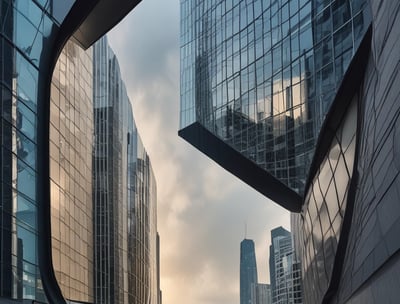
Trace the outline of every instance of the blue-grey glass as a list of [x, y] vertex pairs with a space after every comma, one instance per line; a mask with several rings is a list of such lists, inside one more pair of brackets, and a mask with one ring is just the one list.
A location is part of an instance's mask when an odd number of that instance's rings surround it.
[[13, 160], [16, 162], [17, 166], [17, 187], [18, 191], [30, 198], [30, 199], [35, 200], [36, 196], [36, 177], [35, 173], [26, 163], [19, 159], [16, 159], [14, 155]]
[[[33, 228], [37, 227], [36, 226], [37, 221], [36, 216], [36, 205], [32, 202], [34, 201], [30, 200], [23, 195], [21, 194], [14, 193], [17, 197], [17, 216], [18, 220], [27, 224]], [[32, 216], [25, 216], [26, 214], [30, 214]]]
[[[94, 93], [94, 113], [95, 131], [93, 168], [95, 177], [93, 198], [95, 222], [94, 265], [95, 303], [123, 303], [127, 299], [129, 303], [144, 303], [152, 299], [157, 299], [158, 295], [157, 287], [156, 246], [157, 223], [156, 218], [157, 199], [156, 194], [156, 183], [150, 160], [141, 140], [133, 118], [131, 105], [120, 71], [118, 61], [108, 43], [106, 38], [102, 38], [93, 47]], [[220, 84], [213, 93], [221, 97], [223, 88]], [[125, 271], [126, 275], [124, 278], [119, 275]], [[120, 221], [121, 217], [127, 220]], [[213, 81], [217, 83], [216, 76]], [[108, 263], [103, 263], [106, 258]]]
[[16, 78], [16, 85], [14, 89], [14, 93], [18, 96], [17, 97], [23, 100], [28, 100], [30, 106], [32, 106], [32, 110], [36, 113], [37, 96], [38, 70], [34, 67], [18, 52], [16, 54], [16, 69], [19, 71]]
[[[195, 122], [199, 122], [218, 137], [301, 195], [304, 190], [305, 180], [322, 123], [350, 61], [368, 24], [366, 0], [362, 1], [342, 0], [338, 1], [310, 0], [284, 2], [274, 1], [235, 1], [227, 5], [226, 1], [213, 2], [181, 0], [181, 129]], [[256, 130], [260, 130], [270, 125], [269, 136], [256, 136]], [[236, 87], [236, 79], [240, 79], [238, 90], [240, 94], [232, 94]], [[231, 126], [229, 116], [233, 116], [236, 122]], [[284, 136], [286, 132], [292, 130], [294, 135]]]
[[[44, 86], [38, 82], [46, 77], [39, 77], [39, 70], [46, 70], [47, 60], [42, 54], [44, 49], [52, 49], [54, 40], [49, 36], [57, 34], [57, 24], [62, 20], [56, 21], [53, 17], [53, 5], [70, 3], [70, 1], [54, 1], [42, 0], [34, 1], [16, 0], [14, 1], [1, 1], [0, 6], [0, 74], [1, 90], [0, 99], [1, 149], [0, 166], [1, 174], [0, 235], [0, 247], [2, 251], [0, 267], [0, 297], [22, 300], [29, 299], [46, 302], [37, 264], [37, 206], [36, 197], [37, 191], [36, 160], [37, 120], [36, 116], [39, 88]], [[68, 12], [71, 6], [62, 5], [64, 17]]]

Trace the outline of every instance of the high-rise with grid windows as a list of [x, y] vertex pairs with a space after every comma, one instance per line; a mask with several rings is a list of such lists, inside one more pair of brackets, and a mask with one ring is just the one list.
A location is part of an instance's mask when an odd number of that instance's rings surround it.
[[296, 254], [301, 260], [304, 303], [350, 303], [362, 299], [363, 303], [396, 302], [399, 296], [400, 283], [396, 277], [400, 270], [400, 242], [397, 236], [400, 231], [400, 209], [397, 203], [400, 197], [399, 91], [399, 39], [400, 5], [399, 1], [341, 0], [181, 0], [181, 129], [178, 134], [229, 171], [283, 207], [293, 212], [292, 223]]
[[0, 302], [66, 303], [66, 300], [88, 303], [94, 300], [93, 281], [93, 246], [92, 163], [91, 159], [93, 138], [92, 77], [91, 50], [84, 52], [82, 48], [87, 49], [138, 4], [140, 0], [120, 2], [118, 6], [111, 0], [2, 0], [0, 4], [0, 208]]

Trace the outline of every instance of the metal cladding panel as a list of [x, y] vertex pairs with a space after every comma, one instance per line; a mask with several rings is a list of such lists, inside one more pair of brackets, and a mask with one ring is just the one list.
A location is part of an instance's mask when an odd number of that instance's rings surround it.
[[400, 296], [399, 263], [400, 241], [399, 235], [400, 227], [400, 107], [399, 99], [400, 93], [400, 3], [396, 1], [383, 1], [379, 3], [371, 1], [373, 28], [371, 52], [367, 66], [362, 89], [360, 114], [362, 118], [360, 137], [360, 150], [358, 156], [358, 171], [359, 177], [355, 193], [354, 210], [352, 220], [352, 225], [348, 233], [349, 240], [346, 253], [342, 258], [344, 260], [343, 273], [340, 278], [339, 291], [333, 303], [397, 303]]

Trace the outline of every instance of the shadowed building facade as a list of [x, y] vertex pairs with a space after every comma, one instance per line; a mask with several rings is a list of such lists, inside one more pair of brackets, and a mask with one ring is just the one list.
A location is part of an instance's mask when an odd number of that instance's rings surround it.
[[304, 303], [377, 303], [382, 302], [395, 303], [399, 297], [400, 283], [394, 274], [400, 270], [399, 239], [394, 236], [400, 232], [399, 187], [399, 102], [399, 40], [400, 4], [396, 1], [341, 0], [331, 1], [306, 0], [278, 1], [199, 1], [181, 0], [181, 126], [180, 135], [232, 173], [280, 205], [293, 212], [292, 223], [296, 255], [301, 259], [304, 297]]

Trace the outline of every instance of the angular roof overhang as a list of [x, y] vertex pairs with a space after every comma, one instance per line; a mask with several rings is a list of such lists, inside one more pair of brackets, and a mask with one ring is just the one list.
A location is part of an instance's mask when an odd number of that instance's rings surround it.
[[178, 131], [178, 135], [187, 141], [199, 150], [216, 162], [225, 169], [249, 185], [287, 210], [294, 212], [300, 212], [302, 204], [302, 197], [256, 164], [226, 143], [204, 127], [198, 121]]
[[[106, 33], [124, 18], [135, 6], [141, 2], [141, 0], [97, 0], [95, 4], [90, 4], [92, 8], [89, 14], [85, 17], [77, 30], [73, 33], [72, 39], [85, 49], [89, 47], [102, 36]], [[79, 12], [75, 12], [71, 10], [71, 13], [79, 15]], [[93, 2], [92, 0], [87, 2]]]

